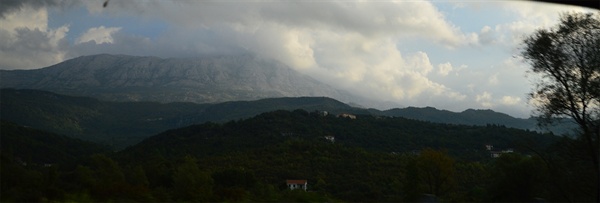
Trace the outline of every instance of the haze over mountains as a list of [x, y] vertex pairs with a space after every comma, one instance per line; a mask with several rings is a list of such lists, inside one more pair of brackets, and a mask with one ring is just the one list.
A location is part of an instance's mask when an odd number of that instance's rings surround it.
[[162, 59], [155, 57], [145, 57], [101, 54], [101, 55], [84, 56], [69, 60], [49, 67], [33, 70], [0, 71], [0, 87], [38, 89], [71, 95], [88, 96], [110, 101], [143, 101], [211, 103], [229, 101], [251, 100], [278, 97], [324, 96], [347, 102], [363, 104], [375, 102], [333, 88], [310, 77], [301, 74], [281, 63], [274, 61], [269, 61], [248, 55], [240, 56], [215, 56], [183, 59], [177, 58]]

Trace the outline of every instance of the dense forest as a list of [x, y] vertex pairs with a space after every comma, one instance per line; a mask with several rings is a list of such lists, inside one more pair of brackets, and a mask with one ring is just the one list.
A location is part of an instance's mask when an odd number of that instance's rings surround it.
[[360, 112], [367, 113], [364, 109], [353, 108], [343, 103], [333, 99], [322, 97], [276, 98], [265, 99], [254, 101], [240, 101], [211, 104], [202, 104], [178, 102], [174, 103], [142, 102], [110, 102], [88, 97], [79, 97], [63, 95], [40, 90], [16, 89], [6, 89], [0, 89], [0, 107], [2, 111], [0, 119], [7, 120], [18, 124], [37, 128], [66, 135], [72, 137], [108, 145], [115, 149], [121, 149], [139, 142], [148, 137], [166, 130], [209, 121], [216, 122], [225, 122], [236, 119], [249, 118], [264, 112], [282, 109], [287, 110], [301, 109], [312, 110], [323, 109], [335, 113], [345, 112], [356, 113]]
[[[541, 131], [536, 126], [536, 118], [524, 119], [513, 118], [507, 115], [489, 110], [469, 110], [459, 113], [428, 108], [418, 108], [410, 107], [403, 109], [392, 109], [384, 111], [373, 109], [357, 108], [333, 99], [324, 97], [272, 98], [253, 101], [239, 101], [210, 104], [182, 103], [134, 102], [110, 102], [87, 97], [68, 96], [40, 90], [14, 89], [0, 89], [0, 108], [2, 112], [0, 118], [14, 123], [64, 135], [107, 145], [116, 150], [120, 150], [166, 130], [207, 122], [223, 123], [233, 120], [250, 118], [265, 112], [280, 110], [288, 110], [303, 109], [309, 111], [326, 111], [332, 114], [347, 113], [365, 115], [400, 117], [439, 123], [486, 126], [488, 124], [503, 125], [509, 127]], [[561, 134], [574, 126], [560, 125], [550, 130]]]
[[[294, 110], [264, 113], [252, 118], [220, 123], [207, 123], [166, 131], [124, 150], [115, 152], [93, 144], [5, 122], [2, 123], [1, 162], [2, 201], [277, 201], [457, 201], [593, 201], [593, 191], [588, 191], [593, 182], [586, 178], [592, 172], [582, 160], [573, 146], [581, 144], [576, 140], [494, 125], [474, 126], [438, 124], [400, 118], [361, 115], [342, 117], [317, 111]], [[289, 190], [285, 184], [288, 179], [308, 180], [308, 190]], [[498, 158], [492, 158], [491, 153], [503, 151]], [[487, 150], [485, 145], [493, 145], [494, 149]]]

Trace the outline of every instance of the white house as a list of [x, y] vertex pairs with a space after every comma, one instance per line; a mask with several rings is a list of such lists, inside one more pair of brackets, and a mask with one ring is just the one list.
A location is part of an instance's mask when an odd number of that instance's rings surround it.
[[327, 116], [328, 114], [328, 112], [326, 111], [321, 111], [318, 113], [322, 116]]
[[333, 136], [325, 136], [324, 138], [329, 141], [333, 143], [335, 142], [335, 137]]
[[492, 158], [497, 158], [501, 156], [502, 154], [513, 153], [514, 153], [514, 150], [511, 148], [508, 149], [500, 151], [490, 151], [490, 154]]
[[287, 183], [288, 188], [290, 188], [290, 190], [300, 189], [307, 190], [307, 180], [286, 180], [286, 185]]
[[502, 150], [502, 153], [512, 153], [515, 151], [511, 148], [508, 148], [510, 149]]
[[356, 119], [356, 116], [351, 114], [343, 113], [341, 115], [340, 113], [337, 117], [345, 118]]
[[502, 152], [500, 151], [490, 151], [490, 154], [492, 158], [497, 158], [501, 156], [502, 154]]

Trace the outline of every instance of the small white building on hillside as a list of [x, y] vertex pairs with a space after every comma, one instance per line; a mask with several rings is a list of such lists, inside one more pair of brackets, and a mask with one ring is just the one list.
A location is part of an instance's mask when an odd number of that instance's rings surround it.
[[486, 150], [489, 152], [491, 157], [493, 158], [497, 158], [501, 156], [502, 154], [513, 153], [514, 153], [514, 150], [511, 148], [510, 148], [503, 150], [494, 150], [494, 146], [489, 144], [485, 145]]
[[343, 113], [341, 114], [340, 114], [336, 117], [341, 118], [345, 118], [356, 119], [356, 116], [351, 114]]
[[305, 191], [307, 190], [307, 180], [286, 180], [286, 184], [290, 190], [301, 189]]
[[335, 137], [333, 136], [325, 136], [324, 138], [329, 141], [333, 143], [335, 142]]

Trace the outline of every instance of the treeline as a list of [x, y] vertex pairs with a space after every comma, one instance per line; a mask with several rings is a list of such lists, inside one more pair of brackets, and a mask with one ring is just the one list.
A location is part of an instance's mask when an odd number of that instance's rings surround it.
[[[7, 132], [2, 128], [1, 201], [245, 201], [280, 202], [315, 201], [319, 202], [352, 201], [425, 201], [429, 200], [469, 202], [490, 201], [594, 201], [593, 185], [586, 176], [594, 173], [578, 156], [577, 147], [578, 141], [497, 126], [477, 127], [434, 124], [398, 118], [359, 116], [355, 119], [325, 116], [319, 112], [295, 111], [270, 112], [250, 119], [234, 121], [223, 124], [208, 123], [164, 132], [128, 149], [115, 153], [82, 154], [74, 165], [67, 161], [49, 164], [28, 162], [15, 158], [19, 150], [5, 151], [4, 137]], [[492, 144], [498, 147], [514, 147], [516, 153], [507, 153], [492, 159], [484, 144]], [[308, 179], [308, 191], [286, 189], [285, 179]], [[334, 142], [323, 137], [334, 136]]]
[[147, 139], [137, 145], [125, 149], [123, 153], [134, 157], [142, 157], [150, 153], [157, 153], [169, 158], [189, 154], [202, 158], [229, 152], [236, 152], [270, 146], [291, 139], [315, 139], [324, 140], [326, 136], [334, 137], [335, 143], [351, 147], [357, 147], [370, 151], [393, 153], [400, 153], [418, 151], [424, 148], [447, 149], [449, 154], [460, 159], [475, 161], [487, 159], [490, 155], [484, 145], [492, 145], [497, 149], [512, 149], [523, 152], [533, 149], [538, 150], [549, 146], [558, 140], [557, 136], [493, 125], [483, 126], [470, 126], [432, 123], [396, 117], [383, 117], [367, 115], [357, 115], [356, 119], [340, 117], [331, 114], [325, 115], [318, 111], [308, 112], [303, 110], [287, 111], [280, 110], [261, 114], [250, 119], [231, 121], [223, 124], [213, 123], [205, 123], [167, 131]]
[[[46, 166], [30, 164], [24, 165], [8, 157], [2, 156], [2, 201], [198, 201], [266, 201], [279, 202], [316, 201], [420, 201], [434, 198], [440, 201], [467, 201], [471, 202], [490, 201], [566, 201], [559, 193], [553, 193], [554, 186], [563, 176], [553, 176], [540, 158], [514, 154], [506, 154], [496, 159], [483, 162], [458, 161], [443, 150], [424, 149], [418, 154], [396, 154], [369, 152], [361, 149], [299, 140], [292, 140], [268, 149], [257, 150], [251, 153], [230, 153], [222, 156], [199, 159], [189, 155], [170, 160], [160, 157], [151, 157], [143, 163], [118, 162], [106, 155], [92, 155], [73, 168], [58, 165]], [[285, 187], [285, 179], [307, 179], [309, 184], [307, 193], [301, 190], [291, 191]], [[584, 182], [573, 185], [563, 185], [566, 194], [584, 188]], [[578, 201], [591, 200], [580, 195]]]

